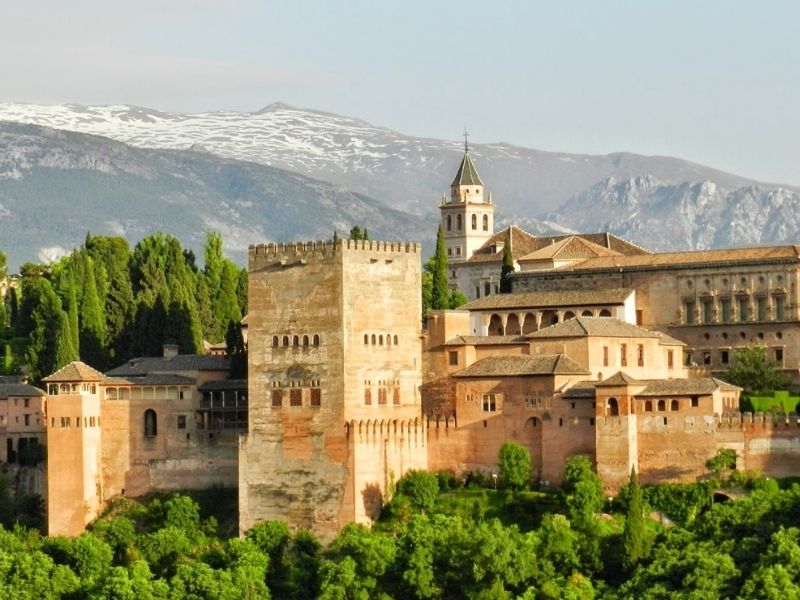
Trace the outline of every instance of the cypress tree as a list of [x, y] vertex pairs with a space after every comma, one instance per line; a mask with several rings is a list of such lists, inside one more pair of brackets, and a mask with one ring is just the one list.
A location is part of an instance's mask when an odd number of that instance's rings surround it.
[[443, 229], [440, 223], [438, 228], [436, 250], [433, 258], [431, 302], [431, 308], [435, 310], [450, 309], [450, 292], [447, 281], [447, 276], [448, 260], [446, 254]]
[[365, 227], [363, 230], [361, 239], [365, 241], [367, 241], [370, 239], [369, 236], [367, 228]]
[[79, 316], [76, 286], [73, 280], [69, 279], [67, 286], [65, 303], [66, 305], [65, 310], [69, 335], [68, 339], [62, 341], [71, 349], [71, 353], [79, 357], [80, 351], [79, 326]]
[[511, 293], [511, 282], [510, 275], [515, 271], [514, 267], [511, 243], [511, 229], [509, 228], [503, 249], [503, 258], [500, 282], [500, 293], [502, 294]]
[[635, 468], [632, 465], [629, 483], [629, 497], [623, 534], [623, 566], [627, 571], [631, 572], [646, 555], [642, 489], [639, 484]]
[[85, 260], [85, 274], [83, 294], [80, 309], [80, 333], [79, 338], [81, 359], [98, 369], [102, 369], [106, 366], [105, 345], [105, 317], [103, 305], [101, 302], [96, 283], [96, 274], [93, 260], [86, 255]]
[[238, 279], [236, 293], [240, 312], [243, 317], [248, 314], [248, 273], [247, 269], [240, 269], [238, 273]]

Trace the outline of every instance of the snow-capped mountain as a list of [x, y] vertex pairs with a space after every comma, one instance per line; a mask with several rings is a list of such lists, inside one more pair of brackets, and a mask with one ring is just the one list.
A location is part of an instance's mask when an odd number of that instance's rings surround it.
[[[446, 192], [464, 151], [462, 142], [412, 137], [356, 119], [277, 103], [253, 113], [225, 111], [194, 114], [176, 114], [126, 105], [107, 106], [0, 104], [0, 120], [16, 121], [104, 136], [138, 147], [176, 149], [201, 148], [220, 156], [266, 164], [338, 184], [390, 204], [400, 210], [417, 214], [436, 214], [441, 194]], [[502, 214], [519, 218], [536, 217], [557, 209], [572, 196], [609, 177], [622, 179], [649, 174], [668, 184], [710, 180], [728, 189], [754, 185], [754, 181], [674, 158], [631, 154], [589, 155], [546, 152], [501, 143], [471, 145], [471, 150], [482, 177]]]
[[[792, 242], [800, 240], [800, 224], [793, 218], [800, 188], [761, 183], [676, 158], [619, 153], [604, 155], [553, 153], [500, 143], [472, 145], [470, 151], [498, 209], [497, 225], [513, 223], [533, 232], [608, 230], [651, 249], [680, 250], [736, 245]], [[429, 240], [435, 233], [439, 200], [457, 169], [463, 150], [462, 143], [409, 136], [353, 118], [312, 110], [300, 109], [277, 103], [253, 113], [224, 111], [195, 114], [175, 114], [126, 105], [107, 106], [0, 104], [0, 119], [104, 136], [136, 147], [201, 152], [210, 164], [212, 155], [276, 167], [329, 182], [380, 201], [405, 219], [417, 214], [415, 232], [396, 228], [393, 238]], [[104, 167], [102, 155], [83, 158], [96, 173]], [[20, 165], [13, 163], [0, 177], [14, 177]], [[289, 233], [309, 230], [307, 224], [291, 224]]]
[[328, 183], [264, 165], [222, 158], [206, 152], [140, 149], [101, 137], [16, 123], [0, 122], [0, 250], [7, 253], [12, 270], [27, 260], [48, 261], [82, 243], [86, 233], [124, 235], [132, 243], [157, 230], [177, 236], [185, 246], [200, 254], [206, 230], [221, 231], [227, 254], [243, 265], [248, 244], [282, 241], [330, 239], [335, 229], [342, 235], [355, 225], [368, 228], [372, 239], [398, 239], [397, 230], [407, 233], [402, 237], [417, 241], [430, 238], [428, 223], [415, 216], [392, 209], [375, 200]]
[[576, 231], [609, 230], [622, 237], [636, 241], [651, 250], [671, 250], [800, 243], [800, 192], [785, 188], [766, 188], [755, 185], [726, 189], [711, 181], [695, 183], [668, 184], [648, 175], [621, 180], [609, 178], [585, 190], [571, 199], [557, 211], [548, 215], [548, 219]]

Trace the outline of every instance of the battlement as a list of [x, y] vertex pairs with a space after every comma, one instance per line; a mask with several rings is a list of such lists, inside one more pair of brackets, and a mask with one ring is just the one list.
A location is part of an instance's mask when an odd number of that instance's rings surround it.
[[717, 425], [718, 429], [754, 429], [758, 428], [781, 429], [800, 429], [800, 421], [796, 413], [731, 412], [729, 413], [724, 413], [718, 418]]
[[310, 259], [318, 260], [352, 252], [365, 252], [395, 254], [409, 254], [420, 255], [422, 246], [418, 243], [344, 239], [335, 242], [332, 240], [320, 241], [270, 243], [249, 246], [248, 251], [250, 268], [252, 269], [259, 265], [275, 263], [287, 264], [303, 263]]

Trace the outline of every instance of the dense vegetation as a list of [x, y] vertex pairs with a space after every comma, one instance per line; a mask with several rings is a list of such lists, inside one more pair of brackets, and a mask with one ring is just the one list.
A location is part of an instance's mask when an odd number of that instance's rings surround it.
[[[2, 370], [13, 373], [27, 363], [32, 381], [37, 381], [78, 357], [101, 371], [121, 364], [131, 357], [160, 355], [164, 343], [176, 343], [182, 353], [202, 352], [202, 341], [221, 342], [235, 334], [235, 326], [246, 312], [247, 273], [223, 256], [221, 235], [209, 232], [204, 249], [204, 269], [198, 268], [193, 253], [183, 249], [179, 241], [170, 235], [156, 234], [144, 238], [131, 250], [125, 238], [87, 235], [84, 245], [51, 266], [28, 263], [22, 266], [17, 285], [7, 289], [0, 313], [0, 329], [5, 350]], [[5, 278], [5, 257], [0, 254], [0, 280]]]
[[[724, 480], [640, 488], [633, 471], [630, 485], [609, 502], [586, 457], [573, 457], [566, 466], [562, 491], [544, 493], [516, 487], [513, 477], [527, 468], [517, 451], [506, 451], [505, 471], [499, 482], [477, 473], [460, 482], [447, 473], [412, 472], [398, 482], [380, 520], [371, 528], [350, 524], [326, 547], [307, 531], [291, 532], [281, 521], [259, 523], [241, 539], [234, 537], [235, 494], [212, 491], [198, 497], [205, 509], [185, 495], [155, 499], [145, 506], [121, 499], [83, 535], [74, 539], [44, 537], [21, 526], [0, 530], [0, 598], [224, 599], [229, 598], [343, 599], [394, 598], [588, 599], [593, 598], [794, 598], [800, 596], [800, 486], [736, 473]], [[741, 498], [720, 503], [718, 490], [727, 487]]]

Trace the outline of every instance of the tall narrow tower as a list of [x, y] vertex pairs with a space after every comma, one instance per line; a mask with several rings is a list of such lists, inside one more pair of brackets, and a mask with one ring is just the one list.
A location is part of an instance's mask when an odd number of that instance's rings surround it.
[[451, 184], [451, 191], [449, 200], [443, 195], [441, 207], [441, 223], [445, 236], [445, 240], [449, 262], [456, 263], [466, 260], [492, 236], [493, 230], [494, 207], [490, 196], [487, 202], [484, 198], [484, 186], [471, 157], [465, 132], [464, 156], [457, 172]]

